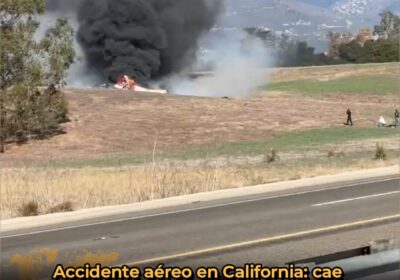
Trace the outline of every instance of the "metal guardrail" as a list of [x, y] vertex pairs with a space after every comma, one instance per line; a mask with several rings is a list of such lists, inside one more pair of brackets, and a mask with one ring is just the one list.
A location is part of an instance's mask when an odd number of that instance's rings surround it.
[[345, 274], [345, 279], [358, 279], [375, 275], [378, 275], [390, 272], [398, 272], [400, 275], [400, 240], [382, 240], [378, 241], [370, 242], [370, 246], [336, 253], [328, 255], [296, 261], [291, 263], [302, 266], [309, 267], [311, 269], [318, 266], [334, 268], [334, 267], [338, 267], [342, 268]]
[[300, 260], [293, 262], [292, 263], [296, 265], [307, 264], [313, 264], [318, 265], [322, 264], [350, 258], [361, 256], [369, 255], [371, 254], [371, 250], [370, 246], [366, 247], [365, 247], [343, 251], [332, 254], [321, 256], [305, 259]]
[[364, 277], [388, 272], [400, 269], [400, 252], [399, 248], [394, 250], [386, 251], [366, 256], [362, 256], [356, 257], [351, 258], [323, 264], [324, 267], [332, 267], [330, 268], [338, 267], [342, 268], [345, 274], [345, 279], [358, 279]]

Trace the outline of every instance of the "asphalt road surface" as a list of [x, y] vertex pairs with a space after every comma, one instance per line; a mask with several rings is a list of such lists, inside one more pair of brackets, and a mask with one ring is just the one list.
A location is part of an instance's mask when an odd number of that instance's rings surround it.
[[[268, 193], [264, 195], [223, 200], [211, 202], [201, 202], [183, 206], [84, 221], [77, 223], [6, 233], [1, 236], [1, 255], [2, 279], [16, 279], [33, 275], [38, 278], [50, 279], [55, 263], [60, 263], [73, 265], [87, 263], [102, 263], [106, 265], [127, 264], [142, 266], [161, 263], [198, 266], [214, 264], [201, 262], [206, 260], [218, 262], [218, 256], [229, 256], [233, 259], [245, 262], [249, 259], [268, 265], [274, 264], [274, 254], [270, 250], [264, 255], [262, 250], [276, 246], [290, 248], [292, 243], [297, 244], [289, 259], [280, 261], [294, 261], [303, 243], [305, 251], [311, 240], [317, 240], [332, 251], [340, 247], [340, 236], [354, 234], [366, 233], [370, 227], [378, 227], [375, 236], [363, 236], [364, 239], [382, 237], [390, 231], [400, 212], [400, 201], [399, 178], [379, 178], [365, 182], [351, 182], [334, 185], [306, 187], [295, 191]], [[336, 237], [336, 241], [328, 243], [327, 238]], [[253, 259], [259, 254], [259, 259]], [[272, 263], [265, 263], [267, 259]]]

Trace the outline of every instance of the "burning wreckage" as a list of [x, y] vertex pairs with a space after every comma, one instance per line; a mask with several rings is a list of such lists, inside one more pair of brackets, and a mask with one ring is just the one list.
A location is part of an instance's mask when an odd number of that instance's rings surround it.
[[127, 1], [117, 0], [46, 0], [47, 8], [47, 14], [50, 18], [68, 15], [76, 29], [76, 38], [84, 59], [84, 69], [93, 71], [90, 77], [111, 81], [117, 84], [105, 84], [100, 87], [113, 88], [130, 91], [165, 94], [166, 90], [150, 89], [145, 83], [149, 81], [160, 80], [172, 74], [179, 73], [185, 69], [195, 61], [200, 38], [213, 27], [216, 23], [222, 7], [221, 1], [201, 0], [131, 0]]
[[[126, 75], [123, 75], [119, 77], [114, 85], [112, 85], [112, 88], [120, 90], [125, 90], [135, 92], [147, 93], [166, 94], [168, 93], [167, 90], [159, 89], [152, 89], [139, 86], [135, 80]], [[103, 87], [111, 87], [107, 84], [104, 84]]]

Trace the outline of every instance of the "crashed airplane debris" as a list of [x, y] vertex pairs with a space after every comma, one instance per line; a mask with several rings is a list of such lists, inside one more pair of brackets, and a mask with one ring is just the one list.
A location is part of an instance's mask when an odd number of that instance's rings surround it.
[[139, 86], [134, 79], [131, 78], [126, 75], [124, 75], [118, 78], [116, 83], [114, 86], [115, 89], [123, 90], [127, 90], [136, 92], [153, 93], [163, 94], [167, 94], [167, 91], [162, 89], [151, 89]]

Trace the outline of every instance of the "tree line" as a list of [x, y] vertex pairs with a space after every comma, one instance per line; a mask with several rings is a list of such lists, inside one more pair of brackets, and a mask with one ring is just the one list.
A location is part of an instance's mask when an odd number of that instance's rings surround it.
[[334, 32], [327, 33], [328, 45], [328, 51], [325, 53], [316, 53], [314, 47], [310, 46], [304, 41], [297, 41], [292, 39], [286, 34], [279, 35], [270, 30], [255, 27], [245, 28], [245, 32], [248, 36], [248, 41], [256, 38], [261, 40], [269, 50], [273, 52], [277, 65], [282, 67], [297, 66], [327, 65], [334, 64], [357, 63], [369, 63], [392, 62], [399, 61], [400, 16], [389, 11], [385, 11], [380, 14], [380, 23], [372, 28], [374, 29], [365, 28], [361, 29], [357, 34]]

